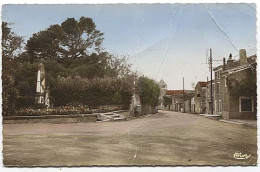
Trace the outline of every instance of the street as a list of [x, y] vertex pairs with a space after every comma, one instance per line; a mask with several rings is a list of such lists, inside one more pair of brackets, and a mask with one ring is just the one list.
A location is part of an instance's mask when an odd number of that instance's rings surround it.
[[[159, 111], [159, 114], [151, 114], [138, 118], [127, 121], [115, 122], [77, 123], [55, 124], [46, 123], [24, 124], [3, 124], [3, 149], [4, 165], [11, 166], [79, 166], [108, 165], [125, 165], [129, 166], [134, 165], [205, 165], [256, 165], [257, 159], [257, 129], [243, 126], [225, 123], [210, 119], [205, 118], [198, 115], [168, 111]], [[248, 159], [234, 159], [234, 153], [239, 153], [251, 155]]]

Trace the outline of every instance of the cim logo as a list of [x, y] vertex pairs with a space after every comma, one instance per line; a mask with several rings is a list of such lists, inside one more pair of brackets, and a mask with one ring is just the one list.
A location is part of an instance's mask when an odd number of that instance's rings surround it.
[[249, 155], [245, 153], [246, 154], [242, 154], [241, 152], [238, 152], [234, 153], [234, 158], [237, 159], [247, 159], [252, 156], [251, 155], [250, 153]]

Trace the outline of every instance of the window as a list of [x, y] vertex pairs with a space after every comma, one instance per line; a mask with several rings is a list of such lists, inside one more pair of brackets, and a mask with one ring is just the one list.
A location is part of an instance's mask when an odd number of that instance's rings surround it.
[[225, 87], [227, 87], [228, 83], [228, 77], [226, 75], [225, 80]]
[[220, 79], [220, 71], [216, 71], [215, 74], [215, 79]]
[[197, 94], [197, 97], [200, 97], [200, 94]]
[[253, 109], [253, 99], [252, 97], [248, 97], [242, 96], [239, 98], [240, 112], [251, 112], [255, 111]]
[[217, 94], [220, 94], [220, 82], [218, 82], [216, 86], [218, 87], [216, 88], [217, 90], [216, 89]]
[[223, 101], [219, 100], [219, 104], [218, 109], [219, 107], [218, 112], [222, 112], [222, 102]]
[[218, 111], [218, 106], [217, 101], [216, 99], [214, 105], [215, 103], [215, 115]]

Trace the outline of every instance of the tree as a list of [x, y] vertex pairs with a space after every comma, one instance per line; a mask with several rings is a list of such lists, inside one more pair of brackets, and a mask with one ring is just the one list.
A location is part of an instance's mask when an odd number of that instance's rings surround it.
[[76, 103], [84, 105], [95, 106], [108, 105], [112, 104], [113, 105], [125, 105], [125, 107], [128, 107], [130, 103], [133, 91], [132, 86], [133, 88], [133, 83], [131, 78], [97, 78], [91, 79], [83, 78], [79, 76], [70, 76], [66, 77], [58, 77], [58, 84], [52, 89], [51, 93], [53, 97], [53, 102], [55, 106], [62, 106]]
[[163, 102], [164, 106], [172, 105], [172, 98], [171, 97], [163, 96]]
[[78, 22], [73, 18], [69, 18], [61, 24], [62, 30], [64, 31], [65, 35], [64, 39], [62, 40], [61, 45], [63, 51], [66, 52], [66, 57], [81, 57], [89, 53], [88, 50], [92, 49], [92, 52], [94, 49], [94, 51], [99, 53], [101, 49], [101, 47], [100, 46], [104, 38], [103, 37], [103, 33], [96, 29], [96, 26], [93, 20], [90, 18], [81, 17]]
[[[26, 51], [19, 55], [18, 44], [11, 58], [3, 58], [3, 110], [11, 114], [10, 110], [14, 110], [21, 108], [34, 107], [34, 103], [37, 72], [39, 59], [43, 58], [46, 74], [46, 84], [50, 92], [50, 101], [56, 106], [61, 106], [69, 104], [78, 103], [92, 106], [107, 105], [111, 104], [116, 105], [124, 105], [128, 108], [133, 92], [133, 75], [131, 75], [130, 67], [125, 57], [120, 58], [107, 52], [102, 52], [101, 44], [103, 40], [103, 33], [97, 30], [95, 24], [92, 19], [81, 17], [79, 21], [69, 18], [60, 25], [52, 25], [45, 30], [34, 34], [28, 41], [26, 45]], [[16, 35], [8, 28], [4, 28], [11, 34]], [[5, 35], [5, 39], [10, 38], [10, 35]]]
[[106, 56], [107, 56], [106, 60], [107, 65], [106, 67], [107, 75], [113, 77], [117, 76], [118, 77], [124, 77], [130, 74], [131, 72], [130, 67], [131, 69], [131, 64], [128, 64], [125, 56], [121, 58], [120, 58], [117, 56], [112, 55], [107, 53]]
[[21, 49], [22, 49], [23, 38], [21, 36], [17, 36], [14, 32], [11, 31], [11, 28], [8, 27], [8, 23], [6, 22], [2, 22], [2, 53], [3, 59], [5, 58], [12, 59], [19, 54]]
[[15, 73], [17, 66], [15, 59], [16, 56], [20, 54], [22, 46], [23, 41], [22, 37], [18, 36], [13, 32], [12, 33], [11, 28], [8, 27], [8, 23], [4, 22], [2, 22], [2, 74], [3, 90], [2, 94], [3, 102], [2, 108], [3, 106], [3, 115], [6, 116], [12, 114], [15, 108], [15, 105], [17, 97], [19, 93], [16, 87], [15, 86]]
[[51, 25], [48, 29], [39, 32], [33, 35], [28, 41], [26, 46], [29, 53], [33, 59], [40, 58], [64, 58], [62, 59], [71, 58], [83, 57], [89, 55], [95, 52], [99, 54], [102, 50], [101, 45], [103, 41], [103, 33], [98, 30], [94, 22], [91, 18], [81, 17], [78, 21], [73, 18], [69, 18], [60, 25], [56, 24], [57, 25]]
[[64, 38], [64, 34], [62, 31], [61, 27], [58, 25], [51, 25], [49, 28], [44, 31], [41, 31], [37, 33], [33, 34], [33, 36], [27, 41], [26, 48], [28, 52], [31, 57], [31, 61], [32, 63], [35, 59], [46, 58], [44, 59], [49, 59], [58, 58], [60, 54], [61, 50], [59, 45], [61, 40]]
[[151, 105], [153, 107], [157, 106], [159, 101], [160, 89], [159, 85], [153, 80], [152, 80], [147, 77], [140, 77], [138, 83], [139, 81], [140, 91], [139, 89], [140, 95], [140, 100], [142, 104]]

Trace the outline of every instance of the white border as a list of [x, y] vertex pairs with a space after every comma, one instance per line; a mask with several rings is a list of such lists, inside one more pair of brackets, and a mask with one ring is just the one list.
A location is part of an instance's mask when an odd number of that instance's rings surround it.
[[[158, 171], [172, 171], [170, 172], [177, 171], [201, 171], [199, 172], [209, 171], [213, 172], [218, 171], [224, 171], [222, 172], [229, 171], [227, 172], [234, 171], [238, 172], [251, 171], [255, 171], [255, 172], [260, 170], [260, 166], [254, 167], [141, 167], [143, 168], [135, 167], [122, 167], [118, 168], [112, 167], [109, 168], [105, 167], [98, 167], [86, 168], [88, 167], [80, 168], [23, 168], [4, 168], [2, 162], [0, 170], [1, 171], [47, 171], [87, 171], [109, 171], [113, 172], [122, 171], [145, 171], [149, 172]], [[99, 0], [97, 3], [97, 0], [90, 0], [86, 1], [82, 0], [58, 0], [54, 1], [38, 0], [37, 1], [33, 0], [1, 0], [0, 4], [22, 4], [26, 3], [31, 4], [67, 4], [65, 3], [74, 4], [94, 4], [113, 3], [111, 4], [120, 3], [217, 3], [257, 3], [257, 18], [260, 18], [259, 12], [259, 8], [260, 4], [258, 0], [246, 0], [242, 1], [230, 0], [209, 0], [205, 1], [199, 0], [148, 0], [150, 1], [144, 0]], [[257, 40], [259, 40], [259, 36], [258, 27], [257, 28]], [[2, 160], [2, 151], [1, 153], [0, 158], [0, 163]], [[257, 26], [259, 26], [259, 19], [257, 19]], [[2, 83], [0, 80], [0, 86], [2, 89]], [[259, 96], [260, 94], [259, 88], [257, 92]], [[0, 132], [2, 133], [2, 127], [0, 127]], [[0, 144], [0, 149], [2, 150], [2, 144]], [[259, 147], [258, 148], [258, 156], [260, 151]], [[2, 141], [2, 135], [0, 137], [0, 141]], [[0, 118], [0, 122], [2, 123], [2, 118]], [[259, 146], [259, 136], [258, 138], [258, 146]], [[1, 102], [3, 97], [0, 97]], [[2, 61], [1, 64], [1, 70], [2, 68]], [[259, 119], [258, 121], [258, 127], [259, 125]], [[258, 51], [257, 49], [257, 54], [259, 54]], [[2, 12], [2, 8], [0, 7], [0, 8]], [[258, 78], [258, 83], [260, 82]], [[259, 108], [259, 102], [258, 105]]]

